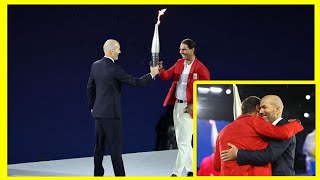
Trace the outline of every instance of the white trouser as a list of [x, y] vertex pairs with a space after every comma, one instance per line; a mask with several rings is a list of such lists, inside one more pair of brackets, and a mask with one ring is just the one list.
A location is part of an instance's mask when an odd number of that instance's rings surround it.
[[180, 176], [185, 167], [187, 172], [193, 172], [193, 150], [191, 144], [192, 137], [193, 131], [193, 120], [190, 114], [189, 113], [185, 113], [184, 110], [187, 106], [187, 103], [180, 103], [176, 102], [174, 107], [173, 114], [174, 123], [176, 139], [178, 148], [178, 152], [172, 175], [173, 174]]

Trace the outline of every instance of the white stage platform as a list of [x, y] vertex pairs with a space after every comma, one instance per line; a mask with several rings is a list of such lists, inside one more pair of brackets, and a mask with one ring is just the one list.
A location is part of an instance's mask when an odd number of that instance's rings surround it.
[[[8, 165], [8, 176], [93, 176], [93, 157], [88, 157], [84, 158], [80, 158], [57, 160], [36, 162], [28, 163], [12, 164]], [[157, 151], [137, 153], [127, 154], [123, 154], [123, 160], [126, 173], [127, 176], [170, 176], [172, 172], [177, 154], [177, 150], [168, 150], [164, 151]], [[105, 171], [105, 176], [114, 176], [110, 156], [105, 156], [103, 163]], [[182, 173], [186, 175], [186, 172]]]

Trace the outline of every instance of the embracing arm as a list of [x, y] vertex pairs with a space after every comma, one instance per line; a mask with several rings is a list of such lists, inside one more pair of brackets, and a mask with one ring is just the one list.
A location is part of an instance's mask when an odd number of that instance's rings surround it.
[[293, 139], [294, 137], [291, 138], [286, 140], [275, 140], [269, 141], [269, 144], [267, 148], [260, 150], [253, 151], [245, 150], [238, 150], [237, 157], [237, 161], [239, 165], [248, 165], [246, 164], [257, 166], [265, 165], [269, 163], [271, 163], [279, 158], [281, 154], [285, 151]]
[[263, 119], [263, 118], [256, 116], [257, 117], [252, 117], [254, 118], [252, 122], [254, 128], [258, 134], [271, 138], [280, 139], [287, 139], [291, 137], [304, 129], [302, 125], [297, 121], [293, 121], [289, 123], [279, 126], [275, 126], [268, 122]]

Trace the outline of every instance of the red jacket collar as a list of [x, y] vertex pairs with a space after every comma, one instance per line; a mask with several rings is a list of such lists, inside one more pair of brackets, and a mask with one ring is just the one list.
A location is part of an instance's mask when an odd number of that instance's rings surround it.
[[247, 114], [244, 114], [240, 115], [237, 119], [247, 118], [248, 117], [252, 117], [252, 116]]

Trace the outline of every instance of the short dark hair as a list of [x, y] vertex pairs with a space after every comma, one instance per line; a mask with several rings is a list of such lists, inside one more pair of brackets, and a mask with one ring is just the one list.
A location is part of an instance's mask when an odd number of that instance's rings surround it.
[[256, 111], [256, 106], [259, 105], [260, 105], [260, 98], [256, 96], [249, 96], [249, 97], [245, 99], [242, 103], [241, 108], [242, 114], [245, 114], [250, 113]]
[[188, 39], [185, 39], [180, 43], [185, 44], [189, 47], [187, 48], [191, 49], [194, 48], [194, 54], [196, 54], [196, 42], [191, 39], [187, 38]]

